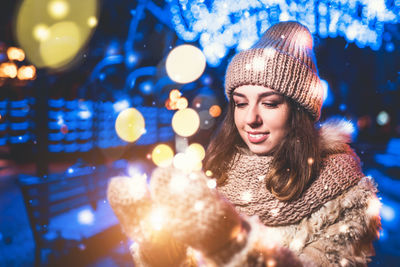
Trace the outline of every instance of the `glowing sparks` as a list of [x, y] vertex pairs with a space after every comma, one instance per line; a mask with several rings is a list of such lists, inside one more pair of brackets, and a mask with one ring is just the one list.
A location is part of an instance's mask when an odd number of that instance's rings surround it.
[[290, 243], [290, 247], [295, 250], [298, 250], [303, 247], [303, 242], [299, 239], [295, 238], [297, 239], [295, 239]]
[[382, 205], [378, 198], [374, 197], [373, 197], [369, 199], [368, 203], [367, 214], [370, 216], [379, 216], [381, 205]]
[[166, 221], [167, 214], [165, 210], [163, 208], [159, 207], [153, 210], [152, 210], [149, 216], [149, 221], [151, 225], [152, 228], [157, 231], [160, 231], [163, 227]]
[[314, 163], [314, 159], [310, 157], [309, 157], [307, 161], [308, 165], [312, 165]]
[[279, 213], [279, 209], [277, 208], [273, 208], [275, 209], [271, 209], [270, 212], [272, 216], [276, 217]]
[[215, 189], [217, 184], [215, 179], [211, 179], [207, 181], [207, 186], [211, 189]]
[[211, 170], [208, 170], [205, 172], [206, 176], [211, 177], [213, 174]]
[[273, 259], [268, 259], [267, 262], [267, 267], [275, 267], [276, 265], [276, 261]]
[[261, 57], [256, 57], [255, 59], [254, 57], [253, 64], [253, 70], [256, 71], [263, 71], [263, 70], [265, 66], [265, 60]]
[[197, 201], [194, 206], [195, 210], [198, 211], [202, 211], [205, 205], [203, 201]]
[[343, 266], [347, 266], [349, 262], [348, 261], [348, 260], [344, 258], [340, 261], [340, 265]]
[[345, 225], [341, 225], [339, 229], [339, 231], [343, 233], [347, 232], [349, 228], [348, 225], [344, 224]]
[[252, 191], [246, 191], [241, 194], [241, 199], [246, 202], [250, 202], [252, 200], [253, 196], [251, 192]]

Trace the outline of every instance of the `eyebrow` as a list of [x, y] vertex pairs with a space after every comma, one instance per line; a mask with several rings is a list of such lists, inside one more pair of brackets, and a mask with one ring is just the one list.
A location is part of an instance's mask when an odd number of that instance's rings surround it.
[[[283, 95], [277, 92], [271, 91], [267, 92], [266, 92], [258, 94], [258, 98], [261, 98], [269, 96], [274, 95], [282, 96]], [[232, 95], [235, 96], [247, 98], [244, 94], [239, 93], [235, 92], [234, 91]]]

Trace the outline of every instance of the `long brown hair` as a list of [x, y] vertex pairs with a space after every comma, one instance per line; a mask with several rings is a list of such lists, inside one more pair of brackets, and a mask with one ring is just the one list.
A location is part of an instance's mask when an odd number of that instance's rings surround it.
[[[273, 160], [271, 164], [271, 169], [266, 178], [266, 188], [279, 199], [283, 201], [289, 201], [298, 198], [315, 177], [319, 174], [321, 160], [319, 144], [319, 135], [314, 123], [312, 116], [301, 106], [291, 99], [285, 96], [285, 100], [289, 106], [288, 134], [280, 144], [273, 151]], [[234, 157], [237, 153], [240, 147], [246, 147], [237, 130], [234, 121], [234, 102], [231, 96], [225, 117], [215, 136], [208, 146], [204, 165], [206, 170], [211, 170], [219, 185], [223, 184], [226, 180], [228, 170], [235, 164]]]

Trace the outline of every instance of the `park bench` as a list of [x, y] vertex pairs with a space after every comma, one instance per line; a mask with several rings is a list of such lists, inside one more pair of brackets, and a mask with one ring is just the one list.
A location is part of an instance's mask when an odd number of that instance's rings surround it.
[[[56, 174], [45, 177], [38, 177], [26, 175], [20, 175], [18, 180], [23, 196], [27, 213], [35, 244], [35, 266], [41, 266], [49, 264], [53, 260], [60, 259], [77, 251], [88, 250], [90, 241], [96, 239], [95, 243], [105, 239], [104, 246], [111, 245], [112, 239], [119, 243], [123, 238], [117, 220], [113, 215], [106, 200], [106, 191], [109, 178], [125, 173], [126, 161], [121, 160], [116, 162], [111, 166], [83, 166], [76, 168], [69, 168], [64, 174]], [[91, 225], [91, 214], [90, 209], [95, 211], [100, 208], [106, 209], [107, 218], [101, 218]], [[91, 205], [83, 211], [83, 224], [89, 225], [80, 226], [75, 212], [74, 216], [67, 216], [68, 212], [72, 212], [88, 205]], [[64, 232], [64, 228], [69, 228], [69, 234]], [[82, 228], [85, 233], [79, 233], [79, 229], [74, 228]]]

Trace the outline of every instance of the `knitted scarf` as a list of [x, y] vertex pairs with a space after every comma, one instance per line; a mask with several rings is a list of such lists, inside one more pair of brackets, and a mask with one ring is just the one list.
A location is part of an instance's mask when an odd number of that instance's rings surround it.
[[309, 215], [327, 202], [335, 198], [351, 187], [358, 183], [361, 178], [364, 177], [360, 167], [359, 160], [355, 155], [342, 153], [328, 156], [323, 162], [320, 174], [298, 199], [288, 202], [280, 201], [266, 189], [264, 178], [270, 169], [272, 156], [240, 155], [232, 168], [228, 173], [228, 178], [226, 182], [218, 188], [218, 191], [234, 205], [239, 213], [243, 213], [249, 216], [258, 215], [263, 224], [273, 226], [293, 224], [298, 222]]

